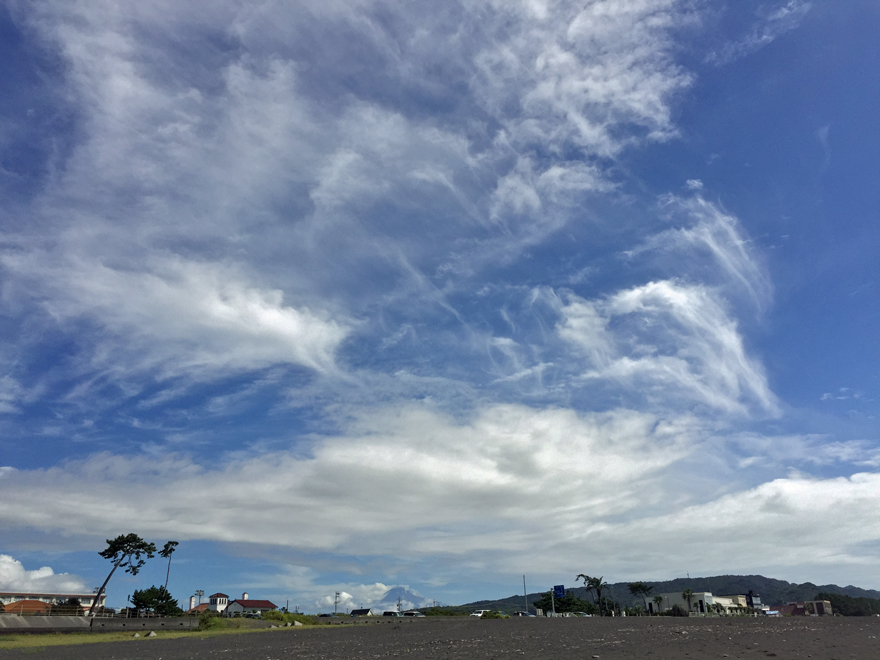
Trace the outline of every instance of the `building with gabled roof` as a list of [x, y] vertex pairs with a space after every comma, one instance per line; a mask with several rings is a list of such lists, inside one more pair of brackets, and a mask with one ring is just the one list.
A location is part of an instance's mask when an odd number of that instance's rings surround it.
[[[80, 604], [84, 612], [88, 612], [94, 604], [96, 594], [92, 593], [86, 594], [70, 594], [30, 592], [0, 592], [0, 601], [4, 606], [7, 612], [13, 611], [11, 605], [17, 602], [26, 601], [38, 601], [50, 605], [61, 605], [66, 603], [71, 599], [76, 599]], [[106, 594], [102, 594], [99, 604], [102, 608], [105, 604]]]
[[244, 593], [241, 599], [236, 599], [229, 604], [225, 612], [227, 616], [234, 616], [244, 614], [260, 614], [277, 609], [276, 605], [270, 601], [266, 600], [249, 599], [248, 593]]
[[209, 596], [208, 609], [219, 612], [223, 612], [228, 606], [228, 595], [219, 592]]

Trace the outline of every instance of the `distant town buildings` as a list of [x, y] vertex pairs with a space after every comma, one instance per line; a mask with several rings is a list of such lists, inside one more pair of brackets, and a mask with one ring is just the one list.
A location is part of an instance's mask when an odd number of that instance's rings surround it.
[[651, 615], [668, 611], [677, 606], [690, 613], [697, 614], [733, 614], [744, 613], [756, 610], [765, 614], [776, 614], [786, 616], [823, 616], [832, 614], [831, 602], [827, 601], [811, 601], [790, 603], [775, 610], [771, 610], [761, 602], [760, 596], [750, 591], [747, 595], [716, 596], [709, 592], [692, 592], [689, 599], [681, 592], [644, 595], [645, 608]]
[[260, 614], [277, 609], [275, 604], [267, 600], [250, 599], [247, 592], [243, 593], [241, 598], [230, 601], [228, 595], [219, 592], [209, 596], [209, 602], [196, 605], [194, 596], [190, 598], [190, 608], [186, 613], [197, 614], [206, 611], [214, 611], [227, 616], [239, 616], [249, 614]]
[[[15, 612], [17, 607], [23, 613], [37, 613], [42, 609], [47, 612], [53, 605], [62, 605], [73, 599], [77, 600], [85, 612], [89, 612], [94, 604], [96, 594], [92, 593], [86, 594], [34, 593], [28, 592], [0, 592], [0, 601], [4, 606], [6, 613]], [[104, 607], [106, 596], [102, 594], [99, 606]]]

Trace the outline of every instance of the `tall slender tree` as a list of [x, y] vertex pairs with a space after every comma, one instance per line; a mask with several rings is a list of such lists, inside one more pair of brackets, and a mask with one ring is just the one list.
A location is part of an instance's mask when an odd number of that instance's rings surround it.
[[688, 604], [688, 612], [692, 611], [691, 610], [691, 602], [695, 592], [690, 588], [686, 588], [682, 593], [682, 598], [686, 600]]
[[108, 547], [99, 553], [104, 558], [112, 561], [113, 567], [96, 594], [94, 603], [90, 610], [92, 617], [100, 607], [100, 600], [109, 581], [116, 570], [121, 566], [125, 568], [125, 572], [135, 576], [147, 561], [141, 557], [153, 558], [156, 551], [155, 544], [146, 542], [136, 534], [131, 533], [127, 535], [121, 535], [112, 540], [107, 540]]
[[659, 595], [655, 595], [653, 599], [653, 601], [656, 605], [657, 606], [656, 611], [657, 614], [660, 614], [663, 598], [663, 596]]
[[166, 591], [170, 575], [171, 556], [175, 550], [179, 543], [175, 541], [168, 541], [159, 552], [159, 555], [168, 559], [168, 563], [166, 575], [166, 581], [164, 587]]
[[587, 590], [596, 594], [595, 598], [599, 608], [600, 616], [604, 615], [604, 610], [602, 598], [602, 591], [609, 585], [605, 582], [604, 582], [602, 577], [592, 577], [585, 574], [578, 574], [575, 580], [583, 580]]

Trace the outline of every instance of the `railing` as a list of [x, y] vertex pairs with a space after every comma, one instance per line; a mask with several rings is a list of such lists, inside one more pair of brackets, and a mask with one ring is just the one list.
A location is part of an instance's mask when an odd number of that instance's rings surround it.
[[151, 612], [135, 613], [128, 613], [101, 612], [91, 615], [87, 612], [63, 611], [46, 611], [42, 612], [30, 611], [15, 611], [7, 608], [4, 612], [0, 612], [0, 616], [6, 615], [47, 617], [56, 616], [79, 616], [87, 618], [129, 618], [133, 619], [156, 618], [179, 618], [177, 617], [165, 617], [159, 614]]

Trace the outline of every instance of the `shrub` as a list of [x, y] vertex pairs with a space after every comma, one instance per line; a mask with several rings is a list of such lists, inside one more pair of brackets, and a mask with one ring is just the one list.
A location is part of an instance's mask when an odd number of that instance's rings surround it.
[[225, 627], [225, 623], [222, 619], [219, 612], [207, 610], [199, 614], [199, 628], [203, 630], [214, 629]]
[[267, 612], [262, 613], [262, 618], [265, 620], [274, 621], [285, 622], [286, 620], [285, 614], [280, 611], [276, 610], [272, 610]]
[[506, 619], [510, 618], [509, 616], [500, 612], [496, 611], [487, 611], [479, 618], [484, 619]]

